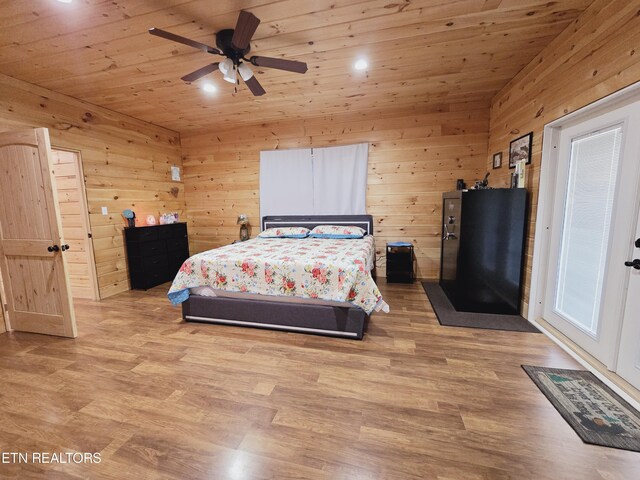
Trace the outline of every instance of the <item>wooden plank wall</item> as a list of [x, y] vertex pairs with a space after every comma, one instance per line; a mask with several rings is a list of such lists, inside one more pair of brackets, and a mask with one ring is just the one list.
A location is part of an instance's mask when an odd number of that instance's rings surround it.
[[[484, 174], [488, 129], [488, 103], [462, 103], [432, 106], [429, 111], [396, 113], [318, 117], [301, 121], [285, 121], [220, 131], [183, 132], [181, 136], [184, 160], [186, 199], [192, 253], [227, 244], [238, 237], [237, 214], [247, 213], [254, 227], [253, 235], [257, 234], [259, 223], [259, 155], [261, 150], [327, 146], [370, 141], [367, 205], [368, 212], [374, 216], [378, 255], [384, 254], [385, 241], [408, 240], [415, 244], [418, 276], [432, 279], [439, 275], [442, 193], [455, 189], [456, 178], [463, 178], [470, 184]], [[385, 275], [384, 258], [381, 258], [378, 274]]]
[[[0, 74], [0, 132], [35, 127], [47, 127], [50, 132], [52, 146], [81, 151], [82, 156], [90, 220], [93, 236], [99, 288], [102, 298], [127, 290], [129, 286], [122, 232], [124, 223], [120, 213], [126, 208], [131, 208], [143, 219], [148, 213], [157, 215], [161, 212], [177, 211], [184, 216], [184, 190], [182, 182], [171, 182], [170, 165], [181, 166], [180, 143], [179, 135], [175, 132], [57, 93]], [[101, 215], [101, 206], [107, 206], [108, 216]], [[179, 190], [176, 196], [170, 190], [177, 186]]]
[[489, 146], [487, 158], [487, 168], [491, 167], [492, 153], [503, 151], [503, 168], [492, 171], [493, 184], [508, 186], [509, 173], [507, 155], [510, 140], [533, 130], [532, 164], [527, 173], [527, 187], [531, 193], [531, 201], [526, 251], [525, 291], [522, 308], [523, 315], [527, 314], [529, 299], [536, 210], [537, 205], [543, 129], [544, 125], [620, 89], [640, 80], [640, 5], [639, 1], [617, 0], [597, 0], [495, 96], [491, 104]]

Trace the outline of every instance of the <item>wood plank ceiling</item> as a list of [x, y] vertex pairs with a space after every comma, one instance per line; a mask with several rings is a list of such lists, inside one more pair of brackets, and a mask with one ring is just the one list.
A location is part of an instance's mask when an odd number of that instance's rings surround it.
[[[0, 72], [26, 81], [178, 131], [231, 126], [342, 113], [415, 109], [432, 104], [488, 100], [590, 4], [592, 0], [247, 0], [75, 0], [69, 5], [53, 0], [22, 1], [0, 0]], [[309, 71], [305, 75], [254, 67], [257, 77], [268, 93], [260, 98], [253, 97], [243, 84], [234, 95], [232, 85], [223, 81], [218, 71], [191, 85], [184, 84], [179, 77], [222, 57], [215, 56], [147, 34], [147, 28], [157, 27], [215, 46], [214, 31], [234, 27], [240, 9], [249, 10], [262, 20], [251, 44], [251, 53], [263, 56], [280, 56], [309, 63]], [[367, 71], [356, 72], [351, 65], [362, 56], [370, 62]], [[219, 90], [208, 95], [199, 88], [205, 80], [214, 83]]]

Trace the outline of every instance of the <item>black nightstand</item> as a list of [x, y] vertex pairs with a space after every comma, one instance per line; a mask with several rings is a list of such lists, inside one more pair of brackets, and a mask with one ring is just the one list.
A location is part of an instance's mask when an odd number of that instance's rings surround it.
[[386, 274], [387, 282], [392, 283], [413, 283], [415, 278], [414, 267], [414, 248], [412, 244], [407, 242], [396, 242], [392, 243], [388, 243], [386, 247]]

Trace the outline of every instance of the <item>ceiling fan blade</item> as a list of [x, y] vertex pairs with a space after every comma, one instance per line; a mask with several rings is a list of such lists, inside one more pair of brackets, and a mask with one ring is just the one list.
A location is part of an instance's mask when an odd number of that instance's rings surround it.
[[304, 74], [308, 71], [307, 63], [277, 58], [253, 56], [250, 60], [253, 65], [272, 68]]
[[249, 12], [242, 10], [239, 15], [232, 39], [232, 45], [238, 49], [243, 50], [247, 47], [257, 28], [261, 21], [256, 16]]
[[218, 70], [219, 63], [210, 64], [180, 78], [185, 82], [190, 83], [197, 80], [202, 77], [214, 71]]
[[190, 39], [156, 28], [152, 28], [148, 30], [150, 34], [170, 40], [205, 51], [205, 52], [215, 54], [222, 54], [218, 49]]
[[259, 82], [256, 78], [257, 77], [253, 76], [247, 80], [245, 80], [245, 83], [254, 96], [261, 96], [265, 94], [266, 92]]

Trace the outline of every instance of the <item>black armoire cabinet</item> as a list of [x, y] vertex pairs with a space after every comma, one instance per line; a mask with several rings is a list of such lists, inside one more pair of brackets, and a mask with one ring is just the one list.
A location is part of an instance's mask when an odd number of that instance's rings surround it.
[[520, 308], [526, 220], [527, 194], [526, 189], [481, 189], [443, 193], [443, 218], [440, 285], [457, 311], [504, 314], [518, 314]]
[[189, 249], [186, 223], [175, 223], [173, 224], [124, 228], [129, 272], [132, 289], [148, 289], [174, 279], [183, 262], [189, 257]]

